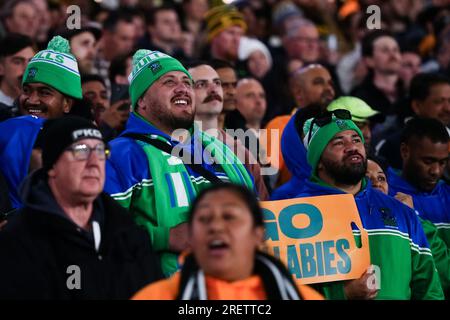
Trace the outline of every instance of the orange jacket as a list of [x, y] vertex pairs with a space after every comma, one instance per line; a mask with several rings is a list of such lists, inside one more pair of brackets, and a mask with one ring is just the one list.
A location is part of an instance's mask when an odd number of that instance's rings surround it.
[[[259, 276], [254, 275], [247, 279], [234, 282], [231, 283], [207, 276], [205, 278], [207, 292], [209, 300], [266, 300], [266, 295], [262, 282]], [[145, 287], [133, 296], [132, 300], [175, 300], [178, 294], [180, 278], [180, 272], [178, 272], [171, 277], [151, 284]], [[305, 300], [324, 300], [323, 296], [313, 289], [307, 286], [299, 286], [298, 288], [301, 295]]]

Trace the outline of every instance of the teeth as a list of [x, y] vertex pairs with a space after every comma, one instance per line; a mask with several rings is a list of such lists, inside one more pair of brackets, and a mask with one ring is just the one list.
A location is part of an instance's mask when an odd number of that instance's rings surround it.
[[31, 113], [41, 113], [42, 111], [43, 110], [35, 109], [28, 109], [28, 112]]
[[217, 246], [225, 244], [224, 243], [224, 242], [220, 240], [213, 240], [210, 244], [213, 246]]
[[174, 100], [176, 101], [173, 103], [177, 104], [181, 104], [186, 105], [189, 103], [185, 100], [180, 100], [182, 99], [178, 100]]

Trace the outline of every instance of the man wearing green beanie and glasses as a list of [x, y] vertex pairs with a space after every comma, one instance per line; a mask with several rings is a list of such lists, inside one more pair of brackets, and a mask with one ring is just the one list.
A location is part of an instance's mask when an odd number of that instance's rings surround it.
[[71, 53], [69, 42], [60, 36], [55, 36], [48, 44], [47, 49], [38, 52], [29, 62], [22, 78], [22, 91], [18, 99], [20, 112], [23, 116], [9, 119], [0, 123], [0, 169], [4, 175], [9, 187], [9, 196], [14, 208], [20, 208], [22, 204], [18, 190], [20, 184], [28, 173], [41, 167], [41, 157], [38, 135], [45, 119], [57, 118], [69, 113], [76, 100], [82, 98], [81, 80], [76, 59]]
[[[337, 109], [315, 118], [307, 120], [303, 128], [303, 143], [307, 150], [307, 160], [312, 169], [310, 179], [305, 181], [295, 198], [337, 194], [353, 194], [363, 226], [368, 233], [371, 264], [376, 266], [368, 270], [357, 280], [323, 283], [317, 285], [328, 299], [394, 299], [398, 300], [419, 299], [443, 299], [443, 293], [430, 249], [421, 225], [414, 211], [400, 202], [373, 188], [365, 177], [367, 165], [363, 134], [351, 119], [352, 115], [348, 110]], [[355, 240], [359, 242], [358, 230], [354, 228]], [[371, 280], [375, 276], [379, 285], [374, 285]], [[299, 147], [292, 144], [292, 148]]]
[[[215, 183], [226, 181], [244, 185], [254, 191], [253, 179], [231, 150], [218, 140], [200, 131], [194, 126], [195, 104], [192, 77], [179, 61], [166, 54], [156, 51], [138, 50], [133, 57], [133, 70], [129, 77], [132, 110], [124, 131], [120, 136], [110, 142], [112, 157], [107, 161], [105, 190], [132, 214], [138, 224], [147, 229], [154, 248], [160, 253], [162, 269], [166, 277], [178, 270], [178, 254], [187, 249], [188, 229], [186, 224], [189, 206], [199, 191]], [[184, 134], [184, 138], [180, 139], [180, 132]]]

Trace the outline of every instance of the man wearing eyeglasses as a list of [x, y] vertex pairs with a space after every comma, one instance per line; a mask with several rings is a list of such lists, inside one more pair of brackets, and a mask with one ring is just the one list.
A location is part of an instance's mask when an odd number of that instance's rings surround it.
[[[372, 188], [365, 176], [367, 161], [363, 135], [361, 131], [351, 119], [351, 114], [346, 110], [338, 109], [307, 121], [303, 127], [303, 142], [300, 137], [290, 148], [298, 149], [301, 143], [307, 148], [307, 161], [311, 168], [310, 178], [304, 181], [302, 189], [293, 198], [340, 194], [353, 194], [364, 229], [368, 232], [371, 264], [378, 266], [380, 275], [368, 270], [358, 279], [342, 282], [323, 283], [318, 285], [328, 299], [390, 299], [399, 300], [444, 299], [443, 293], [430, 249], [420, 222], [413, 210], [396, 200]], [[372, 286], [369, 277], [377, 276], [380, 286]], [[355, 236], [356, 242], [360, 238]]]
[[161, 275], [158, 262], [150, 246], [150, 240], [145, 231], [136, 226], [126, 211], [106, 194], [102, 192], [105, 179], [105, 160], [110, 155], [101, 133], [90, 121], [79, 117], [69, 116], [63, 118], [48, 120], [43, 126], [43, 168], [36, 171], [27, 178], [21, 191], [24, 206], [8, 223], [0, 235], [0, 298], [87, 299], [128, 299], [139, 289], [150, 282], [159, 279]]

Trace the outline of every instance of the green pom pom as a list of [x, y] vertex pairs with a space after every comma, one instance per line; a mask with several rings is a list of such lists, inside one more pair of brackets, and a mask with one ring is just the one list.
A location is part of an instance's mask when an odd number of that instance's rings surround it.
[[48, 44], [47, 50], [48, 49], [53, 50], [59, 52], [69, 54], [71, 54], [70, 50], [70, 46], [68, 40], [60, 36], [56, 36], [52, 38], [52, 39]]
[[151, 53], [153, 51], [144, 49], [140, 49], [134, 54], [133, 59], [133, 65], [137, 65], [140, 59], [141, 59], [145, 56]]

